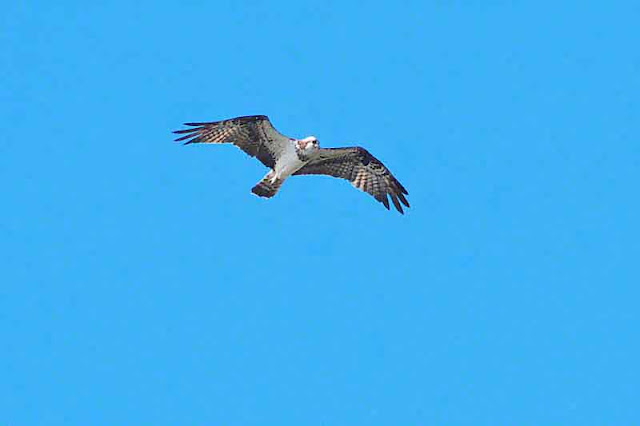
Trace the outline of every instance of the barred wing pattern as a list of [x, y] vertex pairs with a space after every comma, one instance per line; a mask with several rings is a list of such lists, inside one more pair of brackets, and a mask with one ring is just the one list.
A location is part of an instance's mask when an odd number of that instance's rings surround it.
[[180, 141], [185, 140], [185, 144], [196, 143], [231, 143], [238, 147], [250, 156], [255, 157], [268, 167], [273, 169], [280, 153], [284, 151], [286, 144], [289, 143], [289, 138], [279, 133], [272, 125], [267, 116], [263, 115], [256, 115], [252, 116], [245, 116], [216, 122], [184, 123], [189, 126], [193, 128], [174, 131], [175, 134], [185, 134], [175, 140]]
[[389, 210], [389, 202], [387, 197], [390, 197], [396, 209], [402, 214], [404, 213], [401, 203], [409, 208], [409, 204], [404, 195], [409, 195], [406, 190], [383, 164], [365, 149], [360, 147], [350, 147], [346, 148], [329, 148], [319, 149], [309, 162], [293, 175], [321, 174], [346, 179], [355, 187], [371, 195]]

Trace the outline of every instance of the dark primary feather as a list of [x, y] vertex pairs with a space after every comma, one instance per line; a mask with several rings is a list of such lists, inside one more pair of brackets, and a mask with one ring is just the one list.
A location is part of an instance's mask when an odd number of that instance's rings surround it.
[[244, 116], [215, 122], [185, 123], [186, 126], [190, 126], [193, 128], [174, 131], [173, 133], [184, 135], [175, 140], [182, 141], [186, 144], [197, 143], [232, 143], [249, 155], [258, 158], [266, 167], [274, 168], [280, 146], [286, 137], [277, 132], [266, 115], [255, 115], [253, 116]]
[[397, 210], [403, 215], [402, 203], [409, 208], [409, 204], [405, 196], [409, 193], [382, 163], [365, 149], [360, 147], [349, 147], [347, 148], [330, 148], [320, 149], [310, 162], [293, 174], [296, 175], [321, 174], [345, 179], [351, 182], [353, 186], [368, 193], [389, 209], [388, 196]]

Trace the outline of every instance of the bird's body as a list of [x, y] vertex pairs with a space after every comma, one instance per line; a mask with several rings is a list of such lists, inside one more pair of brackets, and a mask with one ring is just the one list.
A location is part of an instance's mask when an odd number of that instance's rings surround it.
[[289, 144], [287, 144], [285, 149], [280, 157], [276, 161], [274, 169], [276, 177], [281, 179], [285, 179], [304, 166], [308, 161], [299, 151], [297, 148], [296, 140], [291, 139]]
[[258, 158], [264, 165], [271, 169], [267, 174], [251, 191], [258, 196], [269, 198], [275, 195], [284, 181], [292, 175], [321, 174], [347, 179], [357, 188], [370, 194], [389, 209], [388, 195], [398, 211], [403, 214], [401, 203], [410, 207], [404, 195], [408, 194], [406, 190], [382, 163], [362, 147], [330, 148], [320, 148], [317, 139], [313, 136], [300, 139], [289, 138], [277, 132], [265, 115], [239, 117], [216, 122], [196, 123], [185, 123], [193, 128], [173, 132], [186, 135], [179, 137], [176, 141], [186, 140], [185, 144], [194, 143], [232, 143], [251, 156]]

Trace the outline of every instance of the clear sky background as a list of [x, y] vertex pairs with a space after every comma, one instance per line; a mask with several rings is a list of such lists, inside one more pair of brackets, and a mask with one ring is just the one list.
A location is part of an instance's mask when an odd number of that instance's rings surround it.
[[[0, 369], [0, 425], [640, 425], [639, 270], [640, 5], [635, 1], [538, 1], [288, 2], [14, 1], [5, 3], [0, 18], [0, 177], [3, 182], [0, 215]], [[249, 190], [267, 170], [232, 146], [181, 146], [170, 133], [187, 121], [208, 121], [250, 114], [268, 114], [279, 131], [296, 138], [314, 133], [325, 147], [361, 144], [382, 160], [408, 189], [411, 207], [403, 217], [342, 181], [323, 177], [294, 177], [273, 200], [257, 199]]]

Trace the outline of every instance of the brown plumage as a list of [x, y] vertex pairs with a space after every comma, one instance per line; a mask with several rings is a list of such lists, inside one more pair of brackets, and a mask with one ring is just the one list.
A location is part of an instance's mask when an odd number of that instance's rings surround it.
[[270, 122], [267, 116], [261, 115], [254, 116], [246, 116], [214, 122], [185, 123], [186, 126], [193, 126], [189, 129], [177, 130], [172, 133], [185, 135], [176, 139], [176, 141], [185, 141], [184, 144], [199, 143], [232, 143], [249, 155], [258, 158], [266, 167], [273, 168], [281, 148], [282, 143], [278, 140], [284, 137], [277, 132]]
[[307, 164], [293, 174], [296, 175], [305, 175], [314, 174], [327, 175], [345, 179], [351, 182], [353, 186], [371, 195], [389, 209], [388, 196], [397, 210], [403, 214], [402, 203], [407, 207], [411, 207], [405, 197], [409, 193], [383, 164], [365, 149], [361, 147], [350, 147], [346, 148], [321, 148]]

